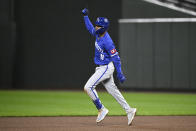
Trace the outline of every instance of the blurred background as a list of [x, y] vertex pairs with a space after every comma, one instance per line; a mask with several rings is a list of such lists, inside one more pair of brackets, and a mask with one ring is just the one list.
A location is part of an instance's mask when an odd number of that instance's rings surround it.
[[[68, 0], [0, 0], [0, 89], [82, 89], [88, 79], [94, 72], [95, 65], [93, 61], [94, 51], [94, 38], [89, 34], [84, 25], [83, 18], [81, 10], [86, 7], [90, 10], [89, 16], [93, 24], [98, 16], [107, 17], [110, 21], [109, 32], [116, 46], [120, 53], [123, 67], [123, 71], [127, 78], [126, 82], [119, 86], [123, 89], [136, 90], [164, 90], [187, 91], [196, 91], [196, 19], [196, 0], [102, 0], [80, 0], [78, 1]], [[160, 18], [164, 21], [169, 20], [165, 18], [173, 18], [166, 22], [162, 22], [153, 18]], [[175, 18], [184, 18], [180, 23]], [[148, 19], [149, 21], [145, 23], [143, 19]]]

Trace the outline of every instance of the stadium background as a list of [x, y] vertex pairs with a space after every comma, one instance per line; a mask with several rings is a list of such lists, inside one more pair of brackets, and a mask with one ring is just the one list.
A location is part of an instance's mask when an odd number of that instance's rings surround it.
[[[109, 130], [129, 131], [142, 130], [140, 131], [153, 130], [159, 131], [172, 130], [184, 131], [187, 130], [196, 130], [196, 96], [194, 91], [196, 91], [196, 63], [195, 59], [196, 41], [196, 26], [195, 22], [168, 22], [164, 23], [156, 22], [141, 23], [133, 22], [123, 23], [122, 20], [128, 19], [177, 18], [193, 18], [195, 21], [196, 12], [196, 0], [87, 0], [0, 0], [0, 130], [6, 131], [21, 130], [29, 131], [40, 130], [44, 131], [67, 130], [78, 131], [78, 129], [88, 131]], [[105, 107], [109, 109], [109, 114], [99, 126], [96, 122], [97, 111], [87, 94], [83, 92], [83, 86], [94, 71], [95, 67], [93, 60], [94, 52], [94, 39], [85, 28], [81, 11], [85, 7], [89, 8], [90, 12], [90, 17], [93, 23], [98, 16], [104, 16], [109, 18], [110, 24], [109, 32], [117, 47], [120, 52], [124, 72], [127, 77], [127, 81], [123, 84], [118, 86], [130, 106], [137, 108], [137, 114], [131, 127], [127, 126], [127, 120], [126, 113], [109, 93], [102, 91], [98, 91], [99, 96]], [[165, 7], [150, 3], [150, 1], [167, 3], [181, 9], [181, 11], [176, 11]], [[189, 14], [181, 12], [185, 6], [194, 13]]]
[[[98, 16], [103, 16], [108, 17], [111, 23], [109, 32], [118, 49], [121, 48], [120, 51], [122, 59], [124, 72], [127, 76], [128, 80], [123, 86], [129, 89], [169, 89], [177, 91], [181, 89], [191, 91], [196, 89], [196, 63], [195, 59], [196, 55], [195, 37], [196, 27], [196, 23], [171, 23], [155, 25], [159, 30], [164, 29], [164, 31], [156, 34], [156, 37], [153, 37], [154, 25], [150, 24], [137, 24], [139, 31], [137, 38], [141, 47], [134, 48], [135, 41], [131, 38], [130, 42], [127, 38], [132, 37], [136, 34], [134, 31], [126, 33], [124, 30], [127, 26], [118, 23], [118, 19], [129, 18], [189, 18], [194, 16], [151, 4], [143, 1], [133, 0], [111, 1], [113, 0], [82, 0], [78, 1], [68, 0], [64, 1], [46, 0], [38, 1], [40, 0], [0, 0], [0, 31], [1, 37], [0, 41], [1, 45], [0, 52], [0, 89], [49, 89], [71, 89], [81, 89], [90, 76], [94, 71], [95, 66], [93, 60], [94, 38], [90, 36], [85, 28], [81, 11], [84, 7], [88, 7], [90, 11], [90, 19], [94, 22]], [[124, 50], [130, 43], [130, 50]], [[123, 42], [122, 40], [128, 40]], [[123, 33], [127, 36], [122, 35]]]

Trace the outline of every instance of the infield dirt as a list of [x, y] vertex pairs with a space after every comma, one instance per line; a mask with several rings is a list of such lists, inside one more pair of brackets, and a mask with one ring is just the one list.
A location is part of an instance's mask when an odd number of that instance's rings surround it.
[[0, 131], [196, 131], [196, 116], [136, 116], [131, 126], [127, 126], [127, 117], [125, 116], [107, 116], [102, 123], [101, 123], [97, 125], [95, 121], [96, 120], [96, 116], [90, 116], [88, 117], [0, 117]]

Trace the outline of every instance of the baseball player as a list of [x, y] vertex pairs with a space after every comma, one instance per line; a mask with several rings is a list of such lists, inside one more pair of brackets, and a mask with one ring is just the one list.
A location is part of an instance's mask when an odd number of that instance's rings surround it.
[[89, 19], [88, 14], [88, 9], [84, 8], [82, 11], [84, 18], [85, 25], [87, 29], [90, 33], [92, 35], [96, 38], [95, 43], [95, 52], [94, 63], [97, 65], [95, 73], [91, 76], [87, 82], [84, 87], [84, 89], [90, 97], [98, 110], [98, 115], [96, 121], [98, 123], [102, 121], [108, 113], [109, 112], [108, 110], [103, 104], [100, 100], [95, 88], [99, 83], [102, 83], [108, 92], [110, 94], [111, 94], [127, 113], [128, 121], [128, 125], [131, 125], [131, 123], [134, 117], [136, 112], [136, 108], [131, 108], [122, 95], [118, 89], [114, 82], [113, 75], [115, 68], [117, 72], [117, 77], [120, 82], [123, 83], [126, 79], [122, 72], [120, 58], [117, 51], [116, 50], [113, 42], [107, 31], [109, 26], [109, 22], [107, 18], [102, 17], [98, 17], [95, 23], [96, 26], [94, 27]]

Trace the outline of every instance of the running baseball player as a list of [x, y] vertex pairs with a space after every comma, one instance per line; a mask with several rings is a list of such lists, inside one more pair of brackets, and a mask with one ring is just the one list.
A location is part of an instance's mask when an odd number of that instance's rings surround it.
[[131, 125], [131, 123], [134, 117], [136, 112], [136, 108], [131, 108], [122, 95], [118, 89], [114, 82], [113, 75], [115, 68], [117, 72], [117, 77], [120, 82], [123, 83], [126, 79], [122, 72], [121, 68], [121, 64], [119, 55], [116, 49], [112, 40], [107, 31], [109, 26], [109, 22], [107, 18], [102, 17], [98, 17], [95, 23], [96, 26], [94, 27], [89, 19], [88, 14], [88, 8], [87, 10], [86, 8], [82, 10], [82, 14], [84, 15], [84, 19], [85, 25], [87, 29], [90, 33], [92, 35], [96, 38], [95, 43], [95, 52], [94, 63], [97, 65], [95, 73], [91, 76], [87, 82], [84, 87], [84, 89], [90, 97], [98, 110], [98, 115], [96, 121], [98, 123], [102, 121], [108, 113], [109, 111], [103, 104], [100, 100], [95, 88], [99, 83], [102, 83], [106, 89], [109, 94], [111, 94], [127, 113], [128, 121], [128, 125]]

